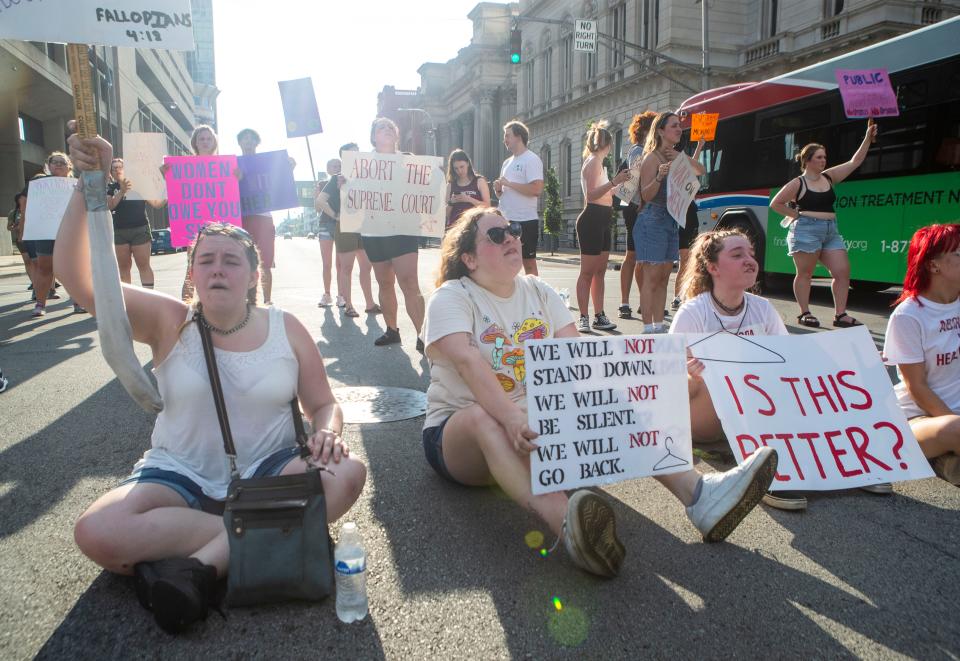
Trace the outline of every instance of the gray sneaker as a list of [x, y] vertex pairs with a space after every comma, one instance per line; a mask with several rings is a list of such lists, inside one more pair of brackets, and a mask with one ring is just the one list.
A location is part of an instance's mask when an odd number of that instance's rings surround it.
[[749, 456], [742, 465], [723, 473], [711, 473], [702, 475], [702, 490], [697, 502], [686, 508], [688, 518], [701, 533], [705, 542], [718, 542], [724, 540], [761, 500], [771, 484], [777, 469], [777, 453], [772, 447], [762, 447]]
[[566, 550], [572, 561], [587, 572], [606, 577], [613, 577], [618, 574], [625, 556], [625, 548], [617, 537], [614, 512], [603, 498], [587, 490], [577, 490], [569, 499], [567, 511], [563, 526], [563, 539]]
[[592, 325], [593, 328], [599, 330], [612, 330], [616, 328], [616, 324], [612, 323], [602, 310], [595, 315], [595, 319]]

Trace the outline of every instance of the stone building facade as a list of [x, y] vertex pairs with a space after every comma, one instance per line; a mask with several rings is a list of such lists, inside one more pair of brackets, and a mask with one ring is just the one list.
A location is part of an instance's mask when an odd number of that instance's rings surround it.
[[[708, 69], [704, 70], [703, 13], [702, 0], [522, 0], [508, 5], [481, 3], [471, 12], [475, 32], [471, 44], [447, 64], [423, 64], [420, 90], [408, 92], [407, 104], [420, 104], [436, 119], [438, 154], [449, 153], [449, 146], [463, 145], [482, 165], [482, 173], [495, 176], [504, 154], [498, 127], [515, 114], [531, 128], [530, 147], [558, 174], [567, 228], [560, 244], [575, 245], [574, 220], [584, 204], [579, 182], [582, 149], [589, 122], [606, 119], [615, 137], [614, 156], [618, 158], [630, 148], [628, 128], [633, 115], [646, 109], [657, 111], [676, 108], [695, 93], [732, 83], [764, 80], [959, 14], [960, 0], [803, 0], [706, 0]], [[596, 55], [573, 51], [573, 20], [596, 19], [600, 35]], [[522, 32], [522, 60], [517, 66], [508, 62], [510, 26], [518, 26]], [[622, 250], [625, 239], [621, 220], [616, 246]]]

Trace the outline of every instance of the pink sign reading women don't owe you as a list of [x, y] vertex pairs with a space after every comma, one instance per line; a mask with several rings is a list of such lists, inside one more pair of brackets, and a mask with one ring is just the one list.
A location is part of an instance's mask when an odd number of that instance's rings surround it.
[[241, 226], [241, 210], [239, 184], [236, 174], [238, 161], [235, 156], [169, 156], [164, 158], [170, 227], [172, 244], [177, 247], [190, 245], [202, 227], [211, 222], [224, 222]]

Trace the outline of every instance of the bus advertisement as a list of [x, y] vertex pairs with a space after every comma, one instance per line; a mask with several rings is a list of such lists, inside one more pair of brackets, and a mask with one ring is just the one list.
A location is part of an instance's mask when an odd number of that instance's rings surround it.
[[[688, 133], [693, 113], [720, 113], [715, 140], [704, 147], [700, 158], [706, 169], [697, 202], [701, 230], [736, 226], [751, 234], [759, 263], [767, 274], [794, 274], [794, 264], [786, 252], [787, 229], [780, 226], [781, 216], [768, 208], [770, 200], [783, 185], [801, 173], [794, 157], [805, 144], [813, 142], [825, 145], [829, 167], [849, 159], [862, 141], [867, 121], [846, 118], [834, 73], [836, 69], [886, 69], [897, 96], [900, 116], [878, 118], [879, 135], [862, 166], [836, 188], [837, 220], [848, 250], [854, 289], [878, 291], [902, 282], [906, 267], [906, 249], [916, 228], [936, 222], [960, 222], [960, 16], [763, 82], [732, 85], [699, 93], [684, 102], [679, 110], [682, 125]], [[829, 275], [820, 265], [815, 275]]]

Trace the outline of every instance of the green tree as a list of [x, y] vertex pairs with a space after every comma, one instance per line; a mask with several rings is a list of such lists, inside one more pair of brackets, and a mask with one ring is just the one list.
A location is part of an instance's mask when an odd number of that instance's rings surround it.
[[544, 232], [552, 237], [556, 237], [551, 243], [551, 254], [554, 254], [554, 250], [564, 229], [563, 224], [563, 209], [558, 178], [555, 169], [551, 167], [547, 172], [545, 187]]

